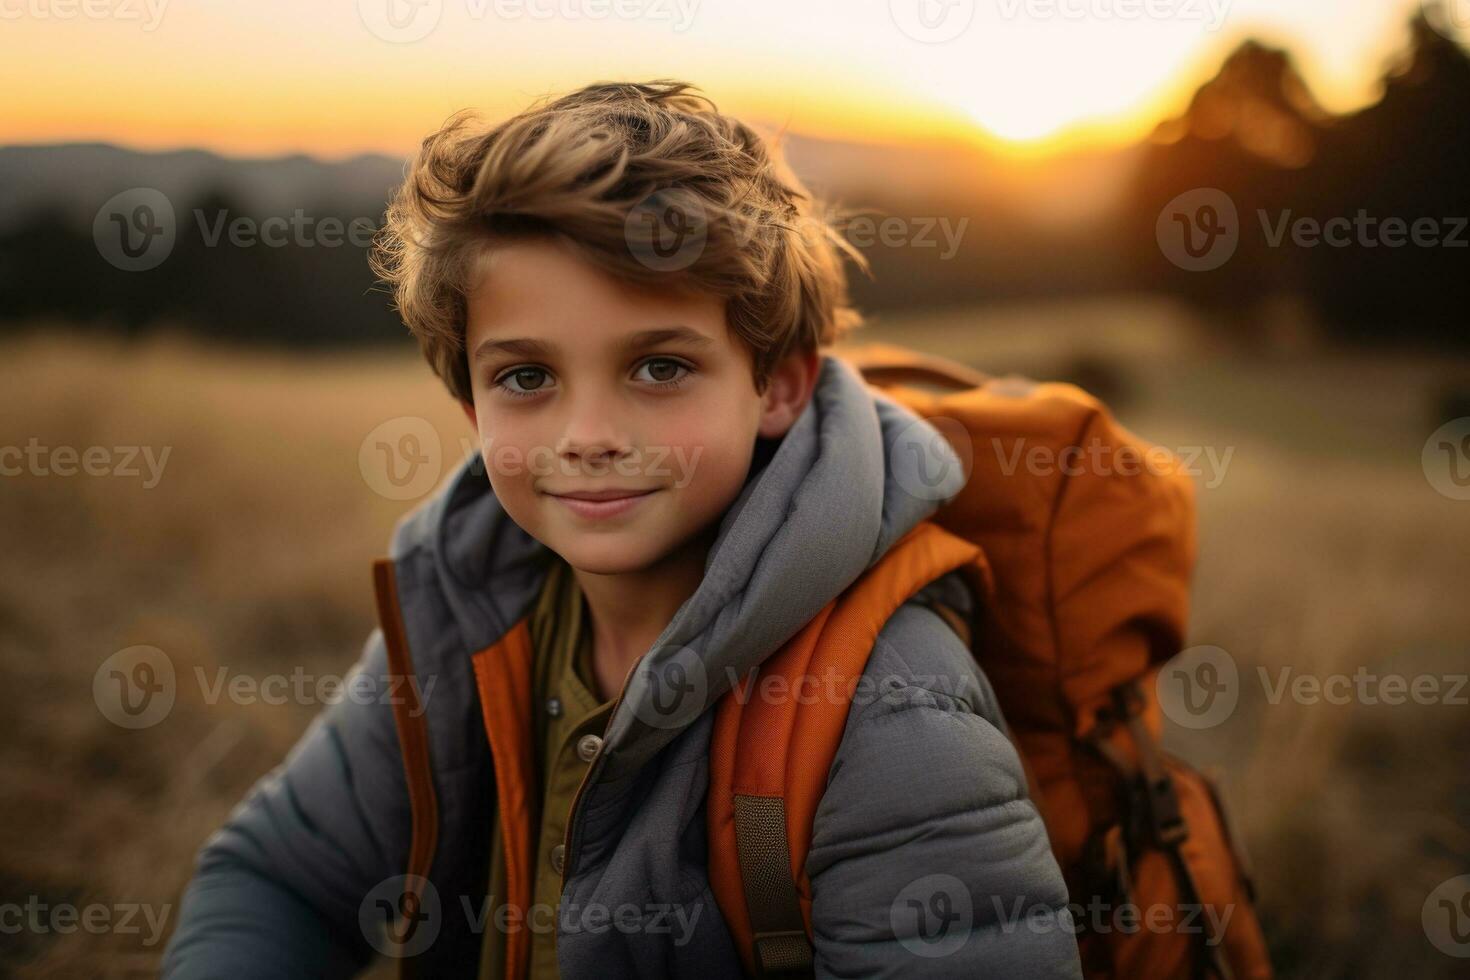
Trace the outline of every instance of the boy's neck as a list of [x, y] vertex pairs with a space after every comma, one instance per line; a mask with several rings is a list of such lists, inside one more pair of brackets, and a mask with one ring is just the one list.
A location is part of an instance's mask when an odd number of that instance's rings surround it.
[[635, 661], [653, 645], [683, 603], [694, 593], [703, 577], [705, 559], [713, 543], [715, 527], [697, 535], [679, 549], [648, 568], [621, 574], [600, 574], [571, 569], [585, 599], [590, 620], [582, 627], [590, 631], [593, 648], [593, 666], [598, 689], [592, 693], [600, 700], [615, 698]]

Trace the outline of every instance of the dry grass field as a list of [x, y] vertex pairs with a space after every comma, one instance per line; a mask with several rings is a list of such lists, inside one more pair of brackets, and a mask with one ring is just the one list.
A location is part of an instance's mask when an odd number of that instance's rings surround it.
[[[256, 779], [278, 762], [320, 706], [211, 700], [197, 677], [344, 673], [374, 622], [368, 564], [385, 550], [394, 519], [412, 504], [376, 494], [359, 469], [359, 451], [373, 427], [398, 416], [424, 417], [439, 431], [446, 470], [469, 434], [457, 409], [413, 356], [253, 354], [160, 339], [130, 346], [84, 334], [50, 331], [0, 346], [0, 446], [41, 446], [65, 470], [55, 447], [104, 448], [115, 469], [132, 446], [168, 456], [154, 481], [140, 452], [133, 475], [4, 475], [0, 490], [0, 681], [9, 695], [0, 804], [0, 904], [102, 905], [117, 922], [124, 906], [141, 903], [160, 921], [156, 936], [141, 914], [137, 930], [25, 929], [0, 939], [0, 971], [36, 976], [117, 976], [153, 974], [196, 849]], [[1009, 310], [874, 325], [869, 335], [925, 347], [992, 369], [1065, 374], [1084, 362], [1109, 366], [1123, 421], [1161, 445], [1230, 451], [1228, 466], [1200, 477], [1201, 546], [1191, 642], [1227, 649], [1242, 671], [1240, 704], [1228, 721], [1206, 732], [1170, 731], [1170, 743], [1200, 763], [1217, 766], [1253, 859], [1278, 968], [1290, 977], [1453, 976], [1464, 964], [1434, 949], [1421, 926], [1421, 908], [1436, 884], [1470, 870], [1470, 708], [1454, 705], [1273, 702], [1256, 668], [1324, 676], [1359, 671], [1445, 677], [1470, 671], [1470, 504], [1434, 492], [1420, 466], [1436, 386], [1467, 376], [1467, 365], [1433, 358], [1376, 359], [1343, 353], [1267, 357], [1224, 350], [1173, 308], [1142, 302]], [[169, 717], [148, 729], [126, 730], [104, 718], [93, 696], [94, 674], [113, 652], [142, 643], [166, 651], [180, 680]]]

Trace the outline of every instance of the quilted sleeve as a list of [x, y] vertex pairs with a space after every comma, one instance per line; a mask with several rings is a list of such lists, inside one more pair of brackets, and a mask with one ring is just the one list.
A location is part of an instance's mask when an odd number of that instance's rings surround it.
[[[373, 954], [359, 922], [359, 909], [367, 896], [405, 864], [410, 824], [402, 764], [390, 705], [380, 698], [345, 698], [320, 713], [281, 765], [262, 777], [199, 852], [194, 875], [183, 896], [178, 924], [166, 949], [161, 975], [172, 980], [215, 978], [350, 977], [363, 970]], [[374, 631], [355, 670], [380, 678], [389, 674], [381, 632]]]
[[1028, 798], [1025, 777], [991, 689], [968, 650], [936, 613], [911, 602], [897, 612], [880, 634], [853, 703], [815, 822], [806, 868], [811, 884], [816, 975], [822, 977], [1081, 978], [1078, 950], [1066, 889], [1039, 813]]

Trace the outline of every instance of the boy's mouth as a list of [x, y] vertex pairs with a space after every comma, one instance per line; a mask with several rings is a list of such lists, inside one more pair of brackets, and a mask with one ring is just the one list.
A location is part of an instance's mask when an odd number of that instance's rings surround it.
[[657, 492], [660, 487], [644, 490], [612, 489], [572, 491], [565, 493], [553, 493], [548, 491], [548, 495], [557, 500], [577, 515], [588, 518], [604, 518], [620, 515], [634, 508], [645, 498]]
[[578, 490], [562, 492], [547, 491], [550, 495], [577, 499], [600, 501], [609, 500], [649, 493], [658, 488], [637, 489], [633, 488], [605, 488], [594, 490]]

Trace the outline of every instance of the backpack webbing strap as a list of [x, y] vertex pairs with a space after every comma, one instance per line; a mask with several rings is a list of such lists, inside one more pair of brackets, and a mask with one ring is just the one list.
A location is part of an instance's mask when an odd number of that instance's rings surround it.
[[791, 871], [785, 804], [781, 798], [736, 794], [733, 801], [738, 855], [746, 900], [751, 913], [754, 951], [758, 975], [812, 975], [813, 957]]
[[[1113, 712], [1088, 738], [1088, 743], [1121, 774], [1130, 791], [1128, 825], [1122, 836], [1136, 838], [1124, 844], [1122, 859], [1125, 864], [1133, 859], [1129, 852], [1147, 842], [1165, 854], [1174, 871], [1183, 903], [1200, 904], [1202, 894], [1180, 847], [1189, 835], [1188, 825], [1182, 816], [1180, 801], [1171, 778], [1163, 764], [1159, 746], [1143, 720], [1145, 698], [1135, 679], [1118, 686], [1112, 691]], [[1217, 976], [1223, 980], [1232, 980], [1233, 973], [1222, 949], [1222, 936], [1212, 936], [1204, 930], [1201, 943], [1195, 945], [1195, 977]], [[1136, 761], [1112, 743], [1110, 736], [1120, 724], [1127, 731], [1136, 755]]]
[[[399, 945], [399, 978], [414, 980], [425, 973], [417, 955], [402, 955], [404, 946], [412, 940], [421, 917], [419, 913], [438, 841], [439, 809], [433, 782], [427, 723], [415, 684], [408, 684], [408, 697], [393, 700], [393, 713], [407, 784], [411, 822], [410, 846], [403, 890], [397, 898], [398, 921], [390, 931], [389, 941]], [[395, 566], [390, 559], [379, 559], [373, 563], [374, 590], [389, 676], [399, 681], [416, 677], [398, 594]], [[398, 927], [406, 923], [406, 934], [400, 938]]]

